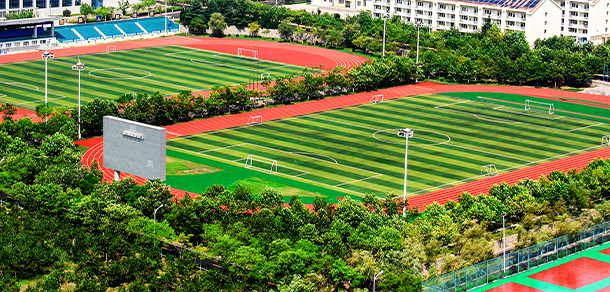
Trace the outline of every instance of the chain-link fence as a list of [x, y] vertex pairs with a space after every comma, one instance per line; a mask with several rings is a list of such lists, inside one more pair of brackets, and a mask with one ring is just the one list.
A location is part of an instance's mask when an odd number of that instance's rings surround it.
[[587, 228], [575, 235], [566, 235], [531, 247], [509, 253], [504, 256], [500, 256], [496, 258], [423, 282], [423, 292], [450, 292], [465, 291], [483, 286], [512, 275], [517, 274], [548, 263], [553, 262], [565, 257], [606, 243], [610, 237], [610, 221]]

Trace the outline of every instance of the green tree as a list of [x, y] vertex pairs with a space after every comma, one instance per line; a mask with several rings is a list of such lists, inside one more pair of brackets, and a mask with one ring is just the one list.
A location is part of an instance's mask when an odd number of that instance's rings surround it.
[[278, 33], [279, 31], [281, 37], [285, 39], [287, 39], [291, 38], [294, 32], [294, 28], [288, 19], [283, 19], [278, 26]]
[[94, 8], [90, 5], [86, 3], [82, 3], [81, 7], [80, 8], [80, 12], [83, 16], [86, 23], [87, 22], [88, 16], [94, 13]]
[[250, 32], [251, 36], [257, 36], [261, 28], [261, 27], [258, 21], [256, 21], [248, 24], [248, 28]]
[[225, 19], [223, 15], [219, 13], [213, 13], [208, 23], [208, 25], [212, 31], [212, 34], [217, 37], [222, 37], [227, 26]]
[[127, 11], [131, 6], [128, 0], [119, 0], [118, 3], [118, 8], [121, 12], [123, 16], [127, 15]]

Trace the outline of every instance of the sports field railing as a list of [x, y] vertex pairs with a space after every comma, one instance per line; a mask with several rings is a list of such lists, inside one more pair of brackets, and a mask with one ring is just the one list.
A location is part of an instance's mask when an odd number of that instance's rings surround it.
[[493, 259], [423, 282], [423, 292], [450, 292], [465, 291], [483, 286], [499, 280], [566, 257], [573, 254], [604, 244], [610, 239], [610, 221], [587, 228], [574, 235], [566, 235], [534, 246], [509, 253], [505, 256], [500, 256]]

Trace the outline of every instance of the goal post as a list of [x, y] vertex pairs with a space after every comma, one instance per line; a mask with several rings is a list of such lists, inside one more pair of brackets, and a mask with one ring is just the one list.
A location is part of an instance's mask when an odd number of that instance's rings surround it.
[[247, 125], [257, 125], [262, 124], [262, 116], [258, 115], [260, 116], [254, 116], [250, 117], [247, 123]]
[[554, 104], [552, 103], [541, 102], [532, 100], [526, 100], [525, 105], [525, 110], [530, 110], [533, 108], [536, 110], [543, 110], [546, 112], [548, 108], [548, 114], [554, 114], [555, 110], [554, 108]]
[[258, 50], [253, 49], [239, 48], [238, 49], [238, 56], [245, 57], [247, 57], [256, 59], [260, 58], [258, 56]]
[[270, 163], [269, 174], [273, 174], [278, 172], [278, 165], [277, 160], [274, 160], [254, 155], [248, 155], [246, 159], [245, 166], [245, 168], [249, 168], [258, 167], [253, 165], [254, 161], [265, 164], [269, 165]]
[[481, 173], [482, 177], [483, 175], [489, 177], [497, 176], [498, 174], [497, 168], [496, 168], [495, 164], [486, 164], [488, 165], [483, 165], [481, 168]]
[[370, 100], [370, 103], [375, 104], [382, 103], [383, 101], [383, 96], [384, 98], [383, 94], [379, 94], [377, 95], [373, 95]]
[[271, 78], [271, 77], [270, 73], [261, 73], [260, 80], [262, 81], [266, 80], [270, 80]]
[[109, 45], [111, 46], [107, 46], [106, 51], [106, 53], [109, 53], [116, 52], [116, 45]]
[[610, 135], [606, 135], [602, 137], [602, 146], [610, 146]]

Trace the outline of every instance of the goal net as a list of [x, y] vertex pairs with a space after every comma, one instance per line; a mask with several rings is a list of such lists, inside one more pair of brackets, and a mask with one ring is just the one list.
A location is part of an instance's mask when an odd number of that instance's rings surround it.
[[265, 170], [268, 169], [270, 174], [277, 173], [277, 169], [278, 165], [277, 160], [274, 160], [254, 155], [249, 155], [246, 159], [245, 168], [260, 168]]
[[547, 109], [549, 114], [554, 114], [555, 111], [553, 103], [549, 103], [541, 102], [530, 100], [526, 100], [525, 106], [525, 110], [533, 110], [531, 109], [547, 112]]
[[484, 175], [490, 177], [497, 176], [498, 174], [497, 168], [496, 168], [495, 164], [486, 164], [488, 165], [483, 165], [481, 168], [481, 175]]
[[106, 53], [116, 52], [116, 45], [110, 45], [112, 46], [107, 46], [106, 51]]
[[262, 81], [266, 80], [270, 80], [271, 79], [270, 74], [271, 73], [261, 73], [261, 75], [260, 80]]
[[384, 102], [383, 101], [383, 95], [381, 94], [377, 95], [375, 95], [371, 97], [370, 102], [370, 103], [375, 104]]
[[602, 137], [602, 145], [605, 146], [610, 146], [610, 135], [607, 135]]
[[255, 125], [262, 124], [262, 116], [252, 116], [254, 117], [250, 117], [247, 123], [247, 125]]
[[258, 59], [258, 50], [249, 49], [243, 48], [238, 48], [238, 56], [247, 57], [251, 58]]

